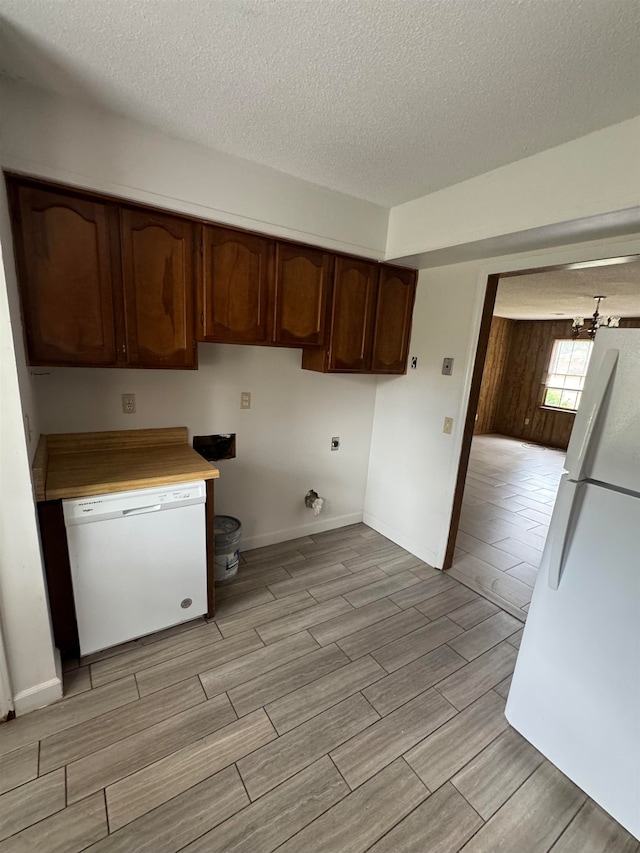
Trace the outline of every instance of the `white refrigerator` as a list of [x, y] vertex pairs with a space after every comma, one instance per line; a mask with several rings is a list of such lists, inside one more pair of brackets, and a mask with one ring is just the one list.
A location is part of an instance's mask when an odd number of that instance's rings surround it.
[[575, 422], [541, 564], [530, 607], [506, 707], [507, 721], [633, 835], [640, 839], [640, 329], [601, 329], [597, 332], [581, 403]]

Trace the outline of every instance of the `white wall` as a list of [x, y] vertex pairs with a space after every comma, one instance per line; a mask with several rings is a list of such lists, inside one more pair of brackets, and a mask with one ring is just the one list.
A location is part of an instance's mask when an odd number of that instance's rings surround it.
[[[612, 126], [445, 189], [392, 208], [390, 215], [386, 255], [388, 259], [428, 253], [457, 246], [500, 238], [506, 246], [505, 235], [517, 234], [541, 228], [542, 245], [553, 245], [552, 240], [565, 233], [565, 244], [582, 238], [576, 233], [576, 220], [585, 220], [585, 227], [595, 227], [592, 217], [606, 221], [606, 217], [637, 206], [640, 202], [640, 116]], [[519, 247], [507, 251], [522, 251]]]
[[2, 164], [4, 168], [136, 200], [236, 226], [379, 259], [384, 256], [388, 217], [386, 208], [289, 176], [284, 173], [199, 145], [157, 133], [143, 125], [15, 83], [0, 81]]
[[[469, 391], [488, 274], [640, 252], [640, 239], [619, 238], [591, 244], [582, 243], [537, 253], [520, 254], [420, 271], [414, 316], [410, 354], [418, 357], [418, 368], [396, 382], [379, 381], [377, 390], [364, 521], [432, 565], [442, 568], [447, 540]], [[441, 376], [442, 358], [455, 357], [453, 377]], [[443, 421], [446, 416], [454, 418], [453, 435], [442, 434]]]
[[[301, 350], [209, 344], [200, 344], [198, 371], [171, 371], [56, 368], [34, 369], [43, 433], [145, 428], [187, 425], [191, 434], [237, 433], [237, 458], [220, 462], [221, 477], [216, 482], [216, 513], [238, 516], [243, 523], [243, 548], [255, 547], [362, 520], [375, 396], [375, 377], [331, 376], [300, 370]], [[318, 520], [304, 505], [304, 494], [312, 488], [327, 500]], [[136, 393], [137, 414], [124, 416], [121, 409], [121, 393]], [[252, 409], [240, 411], [240, 392], [252, 393]], [[340, 451], [330, 452], [330, 437], [338, 435], [341, 439]]]
[[30, 414], [34, 447], [37, 439], [37, 426], [24, 354], [17, 303], [17, 289], [11, 244], [11, 237], [5, 191], [2, 185], [0, 193], [0, 486], [2, 497], [0, 504], [0, 619], [2, 635], [0, 645], [4, 645], [16, 714], [47, 704], [61, 696], [61, 683], [53, 643], [30, 474], [30, 465], [20, 393], [22, 389], [26, 415]]

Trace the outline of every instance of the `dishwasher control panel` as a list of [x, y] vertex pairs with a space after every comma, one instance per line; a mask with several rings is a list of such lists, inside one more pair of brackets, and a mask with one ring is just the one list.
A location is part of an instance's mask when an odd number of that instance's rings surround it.
[[96, 521], [160, 511], [179, 506], [185, 506], [206, 502], [206, 488], [204, 480], [145, 489], [125, 491], [74, 499], [63, 500], [63, 512], [66, 525], [82, 524], [91, 521]]

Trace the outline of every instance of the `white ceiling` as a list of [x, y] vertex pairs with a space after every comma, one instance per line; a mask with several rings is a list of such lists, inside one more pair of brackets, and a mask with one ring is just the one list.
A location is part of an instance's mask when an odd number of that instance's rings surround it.
[[331, 188], [387, 206], [398, 204], [568, 141], [640, 113], [640, 5], [632, 0], [0, 0], [0, 18], [5, 22], [0, 64], [7, 75], [76, 98], [81, 98], [174, 135], [199, 142]]
[[494, 311], [494, 315], [514, 319], [554, 319], [592, 316], [595, 309], [594, 296], [605, 295], [600, 307], [600, 313], [605, 316], [640, 317], [640, 260], [629, 263], [593, 267], [584, 269], [552, 271], [504, 278], [500, 279]]

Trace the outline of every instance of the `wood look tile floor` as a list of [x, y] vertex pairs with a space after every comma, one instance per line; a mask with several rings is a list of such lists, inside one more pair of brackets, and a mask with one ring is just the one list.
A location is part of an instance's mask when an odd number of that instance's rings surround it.
[[527, 444], [521, 440], [496, 435], [480, 435], [473, 438], [454, 560], [450, 575], [523, 621], [531, 598], [565, 457], [564, 451]]
[[236, 583], [219, 591], [219, 610], [215, 621], [198, 620], [66, 665], [66, 699], [0, 726], [0, 853], [158, 852], [269, 853], [451, 853], [481, 851], [520, 853], [638, 853], [640, 845], [506, 723], [504, 706], [521, 632], [521, 621], [448, 575], [436, 571], [362, 524], [246, 553]]

